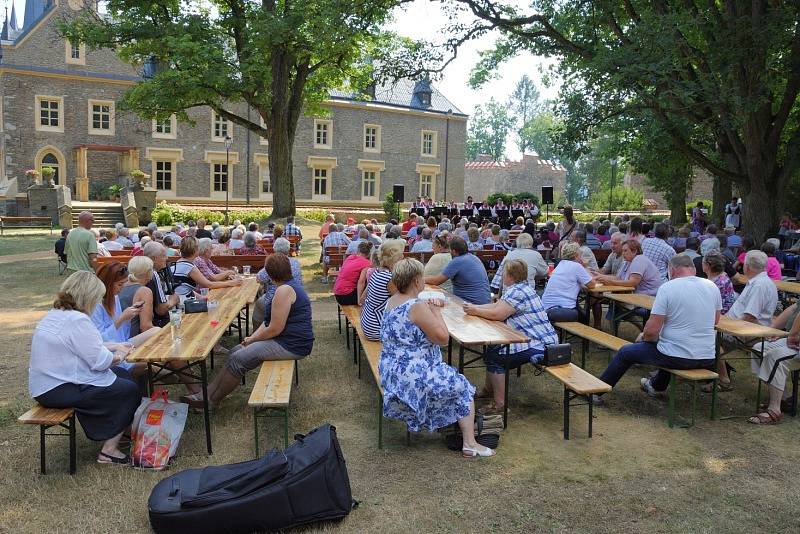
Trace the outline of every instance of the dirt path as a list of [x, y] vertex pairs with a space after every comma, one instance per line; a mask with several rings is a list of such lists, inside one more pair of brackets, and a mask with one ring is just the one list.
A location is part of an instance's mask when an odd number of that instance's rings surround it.
[[19, 261], [34, 260], [40, 260], [53, 259], [54, 255], [52, 251], [41, 251], [29, 253], [0, 256], [0, 264], [11, 263]]

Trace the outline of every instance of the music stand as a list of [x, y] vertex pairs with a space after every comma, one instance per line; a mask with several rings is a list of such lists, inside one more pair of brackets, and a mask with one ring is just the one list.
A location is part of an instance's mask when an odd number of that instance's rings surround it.
[[523, 217], [524, 216], [524, 212], [523, 210], [515, 209], [513, 210], [511, 210], [511, 215], [514, 220], [519, 217]]
[[425, 208], [413, 208], [415, 209], [411, 210], [419, 216], [424, 217], [425, 215]]
[[441, 207], [435, 207], [433, 208], [432, 209], [432, 215], [438, 219], [440, 219], [443, 214], [447, 213], [447, 208]]
[[472, 209], [461, 209], [460, 211], [460, 215], [462, 218], [466, 218], [468, 219], [474, 217], [474, 210]]

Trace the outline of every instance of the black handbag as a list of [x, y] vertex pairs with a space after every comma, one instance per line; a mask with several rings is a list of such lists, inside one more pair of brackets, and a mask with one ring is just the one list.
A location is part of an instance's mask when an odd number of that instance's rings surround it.
[[569, 364], [571, 361], [572, 348], [570, 344], [566, 343], [564, 344], [557, 344], [545, 346], [544, 357], [540, 364], [543, 366], [555, 366]]
[[160, 481], [153, 489], [148, 501], [150, 523], [155, 533], [185, 533], [190, 534], [276, 531], [296, 527], [310, 523], [341, 518], [349, 514], [356, 504], [353, 500], [345, 461], [333, 426], [325, 424], [304, 435], [295, 435], [295, 441], [284, 451], [274, 450], [255, 460], [234, 464], [186, 470]]
[[184, 311], [186, 314], [207, 312], [208, 310], [207, 301], [203, 300], [199, 301], [195, 299], [185, 299], [183, 305], [184, 307]]

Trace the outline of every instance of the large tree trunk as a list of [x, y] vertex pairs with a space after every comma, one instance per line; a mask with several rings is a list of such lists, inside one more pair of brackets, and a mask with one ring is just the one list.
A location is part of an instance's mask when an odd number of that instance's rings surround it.
[[785, 204], [785, 191], [774, 191], [774, 181], [770, 182], [765, 180], [763, 176], [751, 176], [749, 193], [743, 196], [744, 200], [742, 210], [744, 231], [754, 237], [757, 243], [763, 243], [766, 239], [776, 236], [778, 223]]
[[714, 175], [713, 180], [712, 198], [713, 208], [709, 221], [717, 225], [720, 230], [724, 227], [725, 213], [725, 207], [732, 197], [732, 186], [731, 182]]
[[683, 197], [677, 196], [669, 195], [668, 202], [670, 210], [670, 219], [672, 226], [677, 227], [682, 226], [688, 221], [687, 214], [685, 196], [685, 189]]
[[293, 176], [292, 148], [294, 140], [289, 137], [285, 128], [278, 128], [272, 130], [268, 137], [269, 145], [269, 168], [273, 191], [273, 210], [270, 217], [272, 219], [282, 218], [295, 215], [296, 209], [296, 204], [294, 191]]

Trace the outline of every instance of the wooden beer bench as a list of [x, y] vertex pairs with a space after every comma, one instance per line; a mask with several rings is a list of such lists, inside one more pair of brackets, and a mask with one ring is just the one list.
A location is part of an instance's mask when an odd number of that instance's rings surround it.
[[[24, 424], [38, 425], [40, 430], [40, 474], [46, 474], [46, 436], [69, 436], [69, 474], [75, 474], [76, 470], [76, 420], [73, 408], [48, 408], [40, 405], [36, 405], [18, 418], [18, 422]], [[60, 427], [66, 429], [68, 433], [47, 433], [47, 429], [52, 427]]]
[[[592, 395], [610, 392], [612, 387], [576, 365], [571, 363], [563, 365], [544, 367], [545, 372], [560, 382], [564, 387], [563, 406], [563, 435], [565, 440], [569, 440], [570, 407], [584, 404], [588, 404], [588, 437], [592, 438], [593, 420], [593, 406]], [[573, 400], [580, 397], [585, 397], [588, 402], [572, 404]]]
[[[248, 406], [253, 409], [254, 439], [256, 457], [259, 457], [259, 438], [258, 423], [259, 419], [279, 417], [283, 418], [283, 425], [284, 447], [288, 447], [288, 427], [289, 405], [293, 378], [298, 360], [277, 360], [275, 361], [264, 361], [261, 365], [259, 373], [248, 401]], [[273, 415], [276, 411], [278, 415]]]

